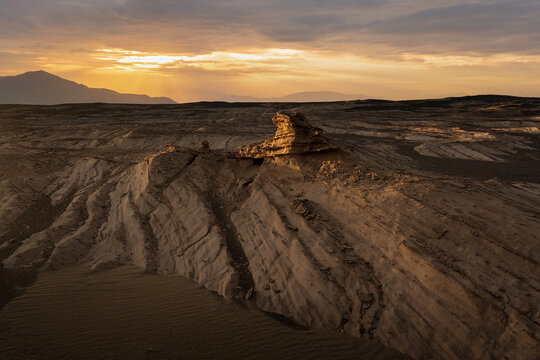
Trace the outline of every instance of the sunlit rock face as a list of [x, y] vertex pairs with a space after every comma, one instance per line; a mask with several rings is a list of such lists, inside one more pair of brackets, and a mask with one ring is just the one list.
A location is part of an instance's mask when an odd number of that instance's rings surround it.
[[321, 129], [312, 126], [301, 113], [297, 113], [290, 115], [279, 112], [273, 117], [272, 121], [278, 127], [274, 137], [258, 143], [241, 147], [239, 152], [242, 157], [260, 158], [280, 155], [295, 154], [302, 154], [332, 149], [334, 148], [323, 138]]

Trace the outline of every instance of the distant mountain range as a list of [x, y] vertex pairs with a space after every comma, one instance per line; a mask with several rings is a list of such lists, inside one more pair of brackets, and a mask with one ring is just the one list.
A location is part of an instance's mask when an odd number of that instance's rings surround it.
[[[97, 102], [112, 103], [157, 104], [175, 104], [175, 101], [167, 97], [151, 97], [146, 95], [124, 94], [108, 89], [90, 88], [86, 86], [43, 71], [32, 71], [20, 75], [0, 77], [0, 104], [21, 104], [50, 105], [68, 103], [93, 103]], [[342, 101], [364, 99], [368, 96], [361, 94], [351, 95], [329, 91], [306, 91], [279, 97], [272, 97], [264, 98], [248, 96], [225, 95], [219, 100], [233, 102], [309, 102]]]
[[177, 102], [167, 97], [150, 97], [146, 95], [127, 94], [123, 94], [107, 89], [90, 88], [84, 85], [71, 81], [62, 78], [44, 71], [34, 71], [14, 76], [10, 76], [0, 77], [0, 104], [24, 104], [47, 105], [66, 103], [92, 103], [96, 102], [113, 103], [161, 104], [173, 104]]
[[353, 95], [330, 91], [307, 91], [305, 92], [300, 92], [280, 97], [275, 97], [263, 98], [247, 96], [228, 96], [225, 100], [236, 102], [317, 102], [342, 101], [364, 99], [368, 98], [368, 96], [361, 94]]

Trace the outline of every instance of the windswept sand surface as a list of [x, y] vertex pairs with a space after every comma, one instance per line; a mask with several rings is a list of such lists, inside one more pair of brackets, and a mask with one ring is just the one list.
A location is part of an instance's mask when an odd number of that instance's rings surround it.
[[[401, 102], [371, 100], [320, 104], [243, 104], [209, 103], [174, 105], [118, 105], [0, 106], [0, 220], [1, 300], [4, 304], [31, 282], [39, 270], [58, 270], [81, 264], [98, 271], [130, 264], [154, 273], [178, 275], [191, 279], [222, 296], [285, 317], [304, 327], [331, 329], [378, 342], [419, 359], [538, 359], [540, 340], [540, 99], [483, 96], [477, 97]], [[338, 150], [260, 158], [240, 156], [239, 148], [274, 136], [273, 116], [278, 111], [303, 112], [311, 124], [325, 131], [324, 136]]]
[[87, 268], [81, 267], [41, 274], [34, 286], [0, 310], [0, 356], [3, 360], [20, 359], [225, 359], [405, 359], [403, 355], [375, 343], [327, 331], [305, 331], [295, 330], [257, 311], [226, 302], [192, 281], [178, 277], [150, 275], [131, 265], [97, 273], [90, 273]]

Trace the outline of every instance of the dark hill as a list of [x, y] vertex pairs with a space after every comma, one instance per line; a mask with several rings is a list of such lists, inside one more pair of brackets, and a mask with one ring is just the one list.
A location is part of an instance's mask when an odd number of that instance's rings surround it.
[[165, 104], [173, 104], [176, 102], [171, 99], [166, 97], [150, 97], [146, 95], [122, 94], [111, 90], [105, 89], [90, 88], [84, 85], [73, 82], [43, 71], [35, 71], [13, 76], [0, 77], [0, 104], [26, 104], [47, 105], [67, 103], [92, 103], [96, 102], [113, 103]]

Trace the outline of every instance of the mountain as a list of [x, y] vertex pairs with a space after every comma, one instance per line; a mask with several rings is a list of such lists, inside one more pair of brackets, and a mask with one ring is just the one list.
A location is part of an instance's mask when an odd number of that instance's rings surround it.
[[342, 101], [364, 99], [369, 97], [362, 94], [353, 95], [330, 91], [307, 91], [305, 92], [300, 92], [279, 97], [260, 98], [248, 96], [229, 96], [227, 100], [229, 101], [244, 102], [319, 102]]
[[14, 76], [10, 76], [0, 77], [0, 104], [25, 104], [48, 105], [64, 103], [92, 103], [96, 102], [113, 103], [165, 104], [173, 104], [176, 102], [171, 99], [166, 97], [150, 97], [146, 95], [127, 94], [123, 94], [107, 89], [90, 88], [84, 85], [71, 81], [62, 78], [44, 71], [34, 71]]

